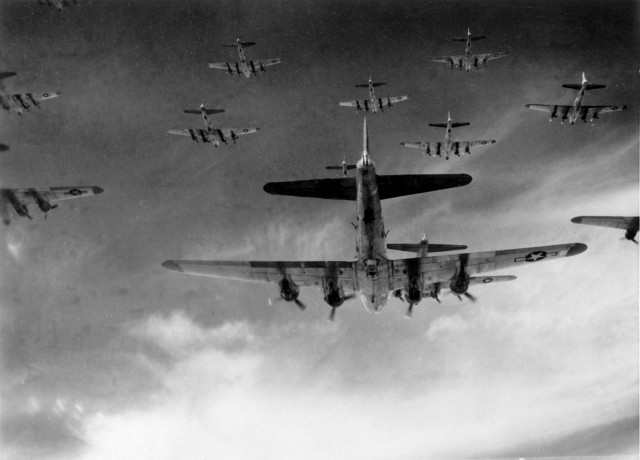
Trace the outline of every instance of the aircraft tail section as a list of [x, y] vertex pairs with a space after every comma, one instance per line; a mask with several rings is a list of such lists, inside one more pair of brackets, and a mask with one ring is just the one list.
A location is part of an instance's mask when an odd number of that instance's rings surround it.
[[[451, 124], [451, 128], [461, 127], [462, 126], [466, 126], [470, 124], [469, 122], [452, 122]], [[434, 127], [447, 128], [449, 124], [445, 123], [429, 123], [429, 126]]]
[[238, 42], [234, 44], [223, 44], [223, 47], [229, 47], [236, 48], [239, 43], [242, 47], [248, 47], [256, 45], [256, 43], [254, 42]]
[[[562, 87], [565, 88], [577, 90], [581, 90], [583, 85], [579, 84], [563, 84]], [[587, 84], [585, 88], [587, 90], [601, 89], [606, 87], [606, 85], [596, 84]]]
[[[224, 110], [222, 109], [206, 109], [205, 111], [207, 115], [215, 114], [224, 112]], [[202, 110], [187, 109], [183, 111], [185, 112], [183, 113], [192, 114], [198, 114], [198, 115], [202, 114]]]
[[487, 36], [478, 35], [472, 36], [474, 35], [470, 35], [466, 37], [455, 37], [451, 40], [461, 42], [466, 42], [468, 38], [471, 42], [476, 41], [487, 38], [485, 37]]

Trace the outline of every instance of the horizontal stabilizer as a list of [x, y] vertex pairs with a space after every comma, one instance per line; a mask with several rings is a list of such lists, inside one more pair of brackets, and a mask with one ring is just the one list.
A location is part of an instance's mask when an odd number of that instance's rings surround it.
[[348, 164], [350, 165], [338, 166], [326, 166], [326, 169], [331, 170], [341, 170], [345, 169], [350, 170], [355, 169], [357, 166], [354, 164]]
[[[439, 244], [435, 244], [429, 243], [428, 248], [428, 253], [437, 252], [444, 252], [449, 251], [462, 250], [467, 249], [467, 245], [457, 245]], [[389, 243], [386, 247], [389, 249], [407, 252], [411, 252], [415, 253], [422, 248], [420, 244]]]
[[466, 42], [468, 38], [471, 41], [476, 41], [487, 38], [485, 37], [487, 36], [481, 36], [477, 35], [479, 36], [458, 37], [455, 37], [451, 40], [461, 42]]
[[[386, 82], [374, 82], [376, 83], [371, 83], [372, 86], [375, 87], [381, 86], [386, 84]], [[368, 83], [364, 84], [357, 84], [356, 87], [361, 87], [366, 88], [370, 87]]]
[[0, 72], [0, 80], [10, 77], [14, 76], [17, 74], [14, 72]]
[[[587, 84], [585, 89], [588, 90], [601, 89], [606, 87], [606, 85], [596, 84]], [[582, 84], [563, 84], [562, 87], [570, 89], [579, 90], [582, 88]]]
[[[451, 128], [453, 128], [470, 125], [470, 123], [468, 122], [452, 122], [451, 124]], [[436, 127], [445, 128], [449, 127], [447, 123], [429, 123], [429, 126]]]
[[[416, 174], [412, 175], [377, 175], [377, 182], [380, 199], [386, 199], [434, 191], [467, 185], [472, 181], [471, 175], [463, 174]], [[267, 183], [263, 188], [268, 194], [341, 200], [356, 200], [357, 194], [356, 179], [352, 177], [345, 178], [335, 178]]]
[[[206, 114], [208, 115], [220, 113], [224, 112], [224, 110], [222, 109], [206, 109]], [[201, 114], [202, 112], [201, 110], [189, 109], [185, 110], [184, 109], [184, 113], [191, 114]]]
[[[253, 46], [257, 43], [254, 42], [240, 42], [239, 44], [244, 47], [248, 47]], [[235, 44], [223, 44], [223, 47], [233, 47], [233, 48], [237, 47], [237, 43]]]

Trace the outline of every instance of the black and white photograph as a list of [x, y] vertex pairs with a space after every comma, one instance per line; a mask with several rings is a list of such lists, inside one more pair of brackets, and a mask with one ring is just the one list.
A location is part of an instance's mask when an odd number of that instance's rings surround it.
[[636, 0], [3, 0], [0, 9], [0, 458], [8, 460], [216, 459], [521, 460], [639, 460], [639, 403], [640, 3]]

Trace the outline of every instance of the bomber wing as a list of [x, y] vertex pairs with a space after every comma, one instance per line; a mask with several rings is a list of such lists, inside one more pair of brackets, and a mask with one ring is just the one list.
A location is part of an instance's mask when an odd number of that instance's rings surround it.
[[344, 290], [356, 291], [355, 262], [343, 261], [279, 261], [212, 261], [190, 260], [169, 260], [162, 263], [163, 267], [173, 271], [196, 275], [236, 280], [279, 283], [285, 276], [299, 286], [323, 288], [323, 280], [338, 280]]
[[245, 135], [255, 133], [260, 130], [260, 128], [252, 127], [250, 128], [223, 128], [219, 130], [225, 138], [229, 138], [234, 139], [241, 135]]
[[270, 59], [266, 59], [254, 61], [250, 61], [254, 64], [255, 67], [259, 67], [258, 66], [262, 68], [279, 64], [282, 62], [281, 58], [274, 58]]
[[19, 216], [26, 217], [31, 219], [28, 208], [29, 204], [36, 204], [39, 209], [46, 214], [51, 210], [59, 206], [54, 202], [76, 198], [96, 195], [103, 192], [102, 188], [94, 186], [74, 186], [72, 187], [28, 188], [24, 189], [12, 189], [6, 188], [0, 189], [0, 214], [5, 225], [10, 224], [11, 209]]
[[372, 109], [372, 105], [370, 100], [366, 99], [363, 99], [359, 100], [349, 101], [343, 102], [339, 102], [339, 105], [345, 107], [356, 107], [357, 110], [362, 110], [369, 111]]
[[386, 97], [378, 99], [379, 104], [383, 107], [391, 107], [395, 104], [404, 101], [408, 100], [408, 96], [406, 94], [402, 96]]
[[449, 281], [462, 271], [469, 275], [475, 275], [491, 271], [519, 266], [523, 266], [542, 261], [577, 255], [585, 251], [588, 247], [581, 243], [571, 243], [555, 245], [504, 250], [457, 254], [404, 259], [390, 261], [391, 265], [390, 272], [394, 274], [392, 282], [392, 289], [402, 289], [406, 286], [408, 276], [420, 276], [425, 285], [440, 282]]
[[59, 201], [76, 198], [92, 196], [103, 193], [103, 189], [101, 187], [93, 186], [72, 186], [68, 187], [64, 186], [57, 186], [59, 187], [41, 188], [11, 189], [17, 198], [26, 204], [36, 203], [36, 195], [38, 195], [44, 199], [51, 201]]
[[580, 216], [570, 219], [573, 223], [589, 225], [605, 227], [621, 229], [638, 229], [639, 223], [639, 217], [605, 216]]
[[23, 108], [27, 109], [32, 106], [38, 107], [41, 102], [58, 97], [63, 93], [59, 92], [45, 92], [36, 94], [34, 93], [20, 93], [14, 94], [10, 97]]
[[572, 106], [566, 105], [555, 105], [533, 104], [526, 104], [525, 107], [534, 110], [546, 112], [550, 114], [550, 119], [560, 116], [562, 120], [566, 119], [569, 112], [572, 108]]
[[[384, 199], [422, 193], [467, 185], [472, 180], [471, 176], [464, 174], [439, 174], [433, 175], [426, 174], [422, 175], [377, 175], [377, 182], [380, 199]], [[356, 200], [357, 191], [355, 177], [335, 178], [267, 183], [264, 187], [265, 192], [276, 195], [282, 195], [342, 200]]]
[[626, 105], [620, 106], [592, 106], [582, 105], [580, 108], [580, 116], [582, 120], [586, 121], [587, 118], [593, 119], [597, 118], [599, 114], [609, 113], [624, 110], [628, 107]]
[[211, 136], [209, 132], [203, 129], [170, 129], [166, 131], [170, 134], [187, 136], [191, 137], [195, 142], [203, 141], [201, 142], [211, 142]]
[[471, 59], [478, 63], [479, 64], [483, 64], [487, 62], [488, 61], [496, 59], [507, 56], [510, 53], [506, 52], [494, 52], [496, 53], [475, 54], [471, 56]]
[[440, 62], [449, 64], [453, 65], [456, 62], [461, 60], [465, 56], [438, 56], [434, 57], [430, 57], [429, 60], [433, 62]]

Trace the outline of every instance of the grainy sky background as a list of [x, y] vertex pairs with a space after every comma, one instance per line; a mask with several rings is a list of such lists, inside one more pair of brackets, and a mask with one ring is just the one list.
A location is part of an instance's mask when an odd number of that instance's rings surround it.
[[[638, 215], [638, 9], [635, 1], [227, 1], [84, 1], [59, 13], [34, 1], [2, 1], [1, 70], [19, 72], [5, 83], [11, 91], [63, 91], [63, 96], [24, 116], [1, 113], [0, 140], [12, 147], [0, 157], [0, 186], [100, 185], [106, 192], [95, 198], [64, 203], [47, 218], [19, 219], [1, 230], [0, 301], [2, 329], [2, 456], [9, 459], [218, 458], [404, 458], [638, 454], [638, 247], [620, 239], [624, 232], [569, 223], [577, 215]], [[344, 304], [331, 324], [320, 291], [303, 289], [306, 313], [284, 302], [269, 306], [267, 300], [278, 296], [278, 287], [185, 276], [161, 269], [161, 261], [174, 258], [349, 260], [355, 252], [354, 203], [271, 196], [261, 190], [265, 182], [330, 176], [323, 166], [358, 159], [362, 116], [336, 104], [367, 95], [353, 86], [371, 76], [389, 83], [378, 89], [379, 96], [410, 95], [390, 112], [369, 116], [370, 152], [380, 174], [469, 173], [474, 182], [463, 188], [383, 201], [383, 213], [391, 242], [417, 242], [425, 230], [432, 242], [466, 244], [473, 251], [573, 242], [588, 243], [589, 251], [577, 257], [505, 272], [519, 276], [517, 281], [473, 289], [477, 304], [446, 297], [441, 305], [423, 300], [410, 322], [403, 317], [406, 305], [392, 299], [381, 315], [368, 315], [357, 300]], [[628, 104], [629, 110], [604, 116], [594, 125], [549, 123], [544, 114], [524, 109], [526, 103], [571, 103], [576, 93], [560, 85], [580, 82], [581, 72], [608, 88], [587, 93], [586, 104]], [[425, 124], [445, 120], [449, 109], [454, 119], [472, 123], [453, 132], [458, 139], [497, 139], [497, 144], [460, 159], [426, 158], [399, 145], [401, 141], [438, 140], [444, 133]], [[203, 102], [227, 112], [211, 117], [219, 127], [260, 126], [261, 132], [217, 149], [164, 133], [167, 128], [201, 127], [200, 117], [181, 113]], [[428, 62], [429, 56], [464, 52], [451, 38], [467, 30], [489, 37], [474, 44], [474, 52], [509, 51], [511, 56], [489, 63], [485, 73], [451, 73], [445, 65]], [[238, 37], [258, 43], [246, 51], [250, 58], [283, 57], [284, 63], [249, 81], [207, 68], [207, 62], [237, 59], [235, 51], [220, 46]]]

